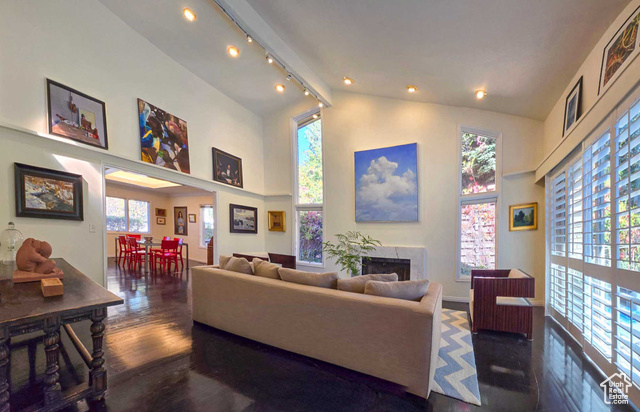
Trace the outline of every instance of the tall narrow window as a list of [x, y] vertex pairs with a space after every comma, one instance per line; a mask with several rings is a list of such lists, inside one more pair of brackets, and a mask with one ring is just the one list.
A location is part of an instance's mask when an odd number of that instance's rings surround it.
[[296, 247], [297, 260], [302, 263], [315, 264], [323, 264], [322, 246], [323, 240], [323, 173], [322, 150], [322, 122], [319, 111], [310, 116], [298, 121], [296, 133], [295, 170], [296, 185], [295, 189]]
[[584, 199], [585, 211], [584, 215], [585, 223], [585, 244], [584, 248], [585, 262], [602, 266], [611, 266], [611, 202], [610, 133], [607, 132], [585, 150], [584, 180], [585, 188]]
[[577, 259], [581, 261], [583, 257], [583, 203], [582, 190], [583, 182], [582, 157], [581, 157], [569, 168], [568, 197], [568, 223], [569, 237], [568, 241], [569, 257], [573, 259]]
[[142, 233], [146, 233], [150, 232], [149, 225], [149, 212], [150, 208], [149, 206], [149, 202], [144, 201], [132, 200], [128, 200], [128, 211], [129, 231], [132, 232]]
[[200, 208], [200, 247], [207, 247], [214, 233], [214, 212], [213, 205], [202, 205]]
[[565, 173], [563, 172], [554, 178], [552, 186], [552, 227], [551, 254], [553, 255], [563, 257], [566, 255], [566, 182]]
[[112, 197], [106, 196], [106, 225], [107, 231], [119, 232], [123, 232], [127, 231], [126, 210], [126, 200], [121, 198]]
[[460, 190], [458, 198], [459, 216], [458, 226], [459, 230], [458, 245], [458, 267], [456, 279], [461, 280], [469, 280], [472, 269], [495, 269], [497, 264], [496, 229], [499, 186], [498, 152], [500, 140], [499, 135], [462, 128], [460, 139]]

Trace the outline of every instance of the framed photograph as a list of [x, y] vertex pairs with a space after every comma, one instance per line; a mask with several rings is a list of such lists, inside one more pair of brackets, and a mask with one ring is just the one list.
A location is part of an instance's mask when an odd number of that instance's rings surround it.
[[42, 168], [23, 164], [14, 163], [15, 182], [16, 216], [23, 217], [72, 220], [83, 221], [83, 180], [81, 175]]
[[601, 70], [598, 95], [604, 92], [611, 84], [638, 54], [640, 37], [638, 33], [640, 22], [640, 7], [638, 7], [616, 33], [604, 49]]
[[418, 221], [417, 149], [417, 143], [404, 145], [354, 152], [355, 178], [355, 222], [405, 222]]
[[538, 202], [526, 204], [514, 205], [509, 206], [509, 230], [513, 231], [536, 230], [538, 225], [537, 212]]
[[564, 118], [563, 137], [574, 126], [576, 122], [579, 118], [581, 114], [581, 98], [583, 77], [582, 76], [566, 98], [565, 111]]
[[156, 220], [157, 224], [160, 225], [166, 225], [166, 217], [157, 217]]
[[285, 212], [283, 211], [268, 211], [268, 223], [269, 231], [279, 231], [284, 232], [286, 231], [286, 227]]
[[162, 217], [166, 217], [167, 216], [167, 212], [166, 209], [160, 208], [156, 208], [156, 216]]
[[242, 159], [220, 150], [216, 148], [212, 148], [213, 162], [213, 180], [222, 183], [241, 188], [243, 187]]
[[229, 205], [230, 227], [230, 233], [243, 233], [258, 234], [258, 223], [257, 208], [253, 207], [231, 204]]
[[189, 148], [187, 122], [141, 99], [138, 99], [138, 111], [140, 128], [141, 156], [142, 161], [185, 173], [190, 174]]
[[188, 236], [187, 213], [187, 207], [174, 207], [174, 235]]
[[196, 223], [196, 215], [194, 214], [190, 214], [188, 215], [189, 223]]
[[91, 146], [108, 150], [108, 143], [106, 117], [106, 106], [104, 102], [57, 82], [46, 79], [48, 116], [48, 130], [49, 134], [65, 138]]

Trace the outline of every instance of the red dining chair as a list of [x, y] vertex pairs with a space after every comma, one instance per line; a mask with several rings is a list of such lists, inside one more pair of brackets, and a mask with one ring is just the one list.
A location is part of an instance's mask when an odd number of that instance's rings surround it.
[[138, 263], [141, 267], [143, 263], [143, 258], [146, 252], [140, 246], [137, 239], [133, 237], [129, 237], [127, 241], [128, 250], [127, 253], [129, 260], [129, 268], [135, 268]]
[[118, 236], [118, 242], [119, 254], [118, 256], [117, 265], [120, 265], [123, 260], [126, 264], [127, 263], [128, 259], [128, 253], [127, 240], [126, 236]]
[[161, 244], [161, 251], [153, 253], [153, 266], [154, 272], [157, 268], [157, 264], [160, 263], [162, 266], [162, 270], [166, 272], [168, 262], [170, 270], [171, 262], [174, 262], [176, 270], [178, 269], [177, 253], [178, 245], [178, 241], [172, 240], [163, 240]]
[[184, 267], [183, 254], [182, 256], [183, 243], [184, 239], [180, 238], [175, 238], [172, 240], [177, 241], [178, 241], [177, 256], [179, 259], [181, 266]]
[[[151, 248], [149, 253], [162, 252], [162, 249], [160, 248]], [[171, 240], [173, 240], [168, 236], [164, 236], [162, 240], [164, 241]]]
[[142, 235], [140, 234], [126, 234], [127, 238], [134, 238], [138, 240], [141, 240], [142, 239]]

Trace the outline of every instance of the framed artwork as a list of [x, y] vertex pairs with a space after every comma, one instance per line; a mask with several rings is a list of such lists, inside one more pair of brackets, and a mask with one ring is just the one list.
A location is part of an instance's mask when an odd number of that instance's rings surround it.
[[417, 143], [363, 151], [354, 152], [355, 180], [355, 216], [356, 222], [385, 222], [418, 221], [417, 149]]
[[174, 235], [188, 236], [187, 213], [187, 207], [174, 207]]
[[156, 208], [156, 216], [165, 217], [167, 216], [167, 212], [166, 209], [160, 208]]
[[108, 143], [106, 117], [106, 106], [104, 102], [47, 78], [46, 82], [47, 96], [48, 130], [49, 134], [65, 138], [91, 146], [108, 150]]
[[188, 215], [189, 223], [196, 223], [196, 215], [194, 214], [190, 214]]
[[640, 22], [640, 7], [638, 7], [616, 33], [604, 49], [601, 70], [598, 95], [604, 92], [615, 79], [638, 54], [640, 37], [638, 33]]
[[257, 208], [253, 207], [230, 204], [229, 206], [230, 228], [230, 233], [243, 233], [258, 234], [258, 223]]
[[538, 225], [537, 210], [538, 205], [537, 202], [528, 204], [512, 205], [509, 208], [509, 230], [513, 231], [536, 230]]
[[576, 122], [579, 118], [581, 114], [581, 97], [583, 77], [580, 78], [574, 87], [566, 98], [564, 120], [563, 133], [563, 137], [574, 126]]
[[25, 217], [72, 220], [83, 221], [83, 180], [81, 175], [42, 168], [18, 163], [14, 163], [15, 185], [16, 217]]
[[269, 231], [279, 231], [284, 232], [286, 231], [286, 227], [285, 212], [283, 211], [268, 211], [268, 225]]
[[222, 183], [241, 188], [243, 187], [242, 159], [220, 150], [214, 147], [212, 149], [213, 163], [213, 180]]
[[166, 217], [157, 217], [156, 220], [157, 224], [160, 225], [166, 225]]
[[138, 107], [141, 147], [141, 157], [142, 161], [189, 174], [190, 168], [187, 122], [141, 99], [138, 99]]

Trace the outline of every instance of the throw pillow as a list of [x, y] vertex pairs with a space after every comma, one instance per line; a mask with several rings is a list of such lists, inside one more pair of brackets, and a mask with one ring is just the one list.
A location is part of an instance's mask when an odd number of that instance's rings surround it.
[[253, 273], [251, 265], [246, 258], [241, 258], [231, 257], [221, 268], [226, 270], [252, 275]]
[[224, 269], [225, 266], [231, 258], [231, 256], [229, 256], [221, 255], [219, 258], [219, 264], [220, 268]]
[[280, 276], [278, 272], [280, 266], [263, 260], [258, 258], [254, 258], [252, 262], [253, 264], [254, 274], [257, 276], [275, 279], [280, 279]]
[[307, 272], [291, 269], [283, 268], [279, 268], [278, 272], [283, 281], [306, 285], [334, 289], [337, 287], [338, 275], [336, 272], [323, 273]]
[[368, 281], [373, 281], [394, 282], [398, 281], [398, 277], [396, 273], [392, 273], [390, 274], [373, 274], [351, 277], [353, 278], [339, 279], [337, 285], [338, 290], [356, 293], [364, 293], [365, 289], [365, 286]]
[[419, 301], [422, 299], [427, 292], [430, 281], [425, 279], [425, 280], [406, 281], [396, 282], [368, 281], [365, 286], [365, 294], [408, 300]]

